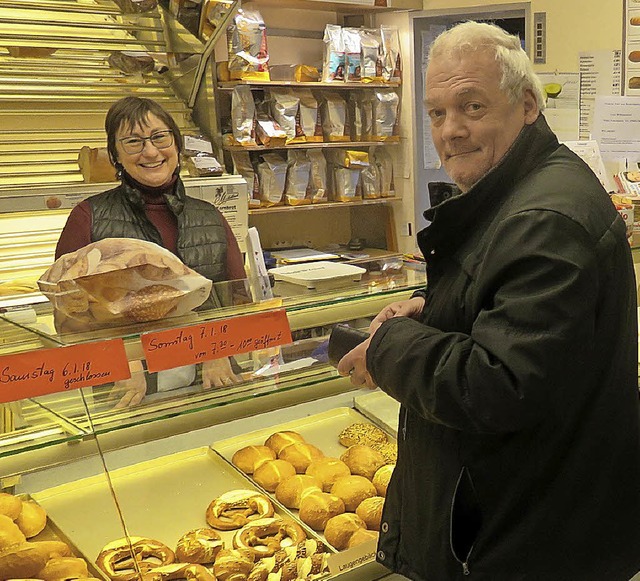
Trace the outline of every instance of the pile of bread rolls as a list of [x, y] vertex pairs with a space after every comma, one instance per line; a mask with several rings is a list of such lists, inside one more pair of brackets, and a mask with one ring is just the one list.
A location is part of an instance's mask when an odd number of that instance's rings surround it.
[[318, 447], [308, 441], [298, 432], [287, 430], [272, 433], [262, 445], [250, 445], [237, 450], [232, 457], [232, 463], [266, 491], [274, 494], [276, 499], [287, 508], [298, 511], [298, 518], [314, 530], [323, 533], [326, 541], [339, 551], [376, 538], [380, 529], [382, 512], [387, 486], [395, 465], [396, 446], [381, 429], [369, 423], [356, 423], [349, 426], [339, 434], [338, 441], [347, 448], [340, 458], [326, 456]]
[[54, 540], [34, 540], [46, 528], [47, 516], [45, 510], [33, 500], [23, 500], [19, 497], [8, 493], [0, 492], [0, 581], [12, 579], [30, 579], [46, 581], [64, 581], [68, 579], [92, 579], [85, 560], [73, 556], [70, 548], [65, 542]]

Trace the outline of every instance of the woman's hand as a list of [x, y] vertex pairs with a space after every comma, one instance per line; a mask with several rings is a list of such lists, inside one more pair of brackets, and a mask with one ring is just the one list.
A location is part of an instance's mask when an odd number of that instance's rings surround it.
[[128, 379], [115, 382], [109, 394], [110, 400], [118, 400], [113, 409], [121, 409], [137, 405], [142, 402], [146, 394], [147, 385], [146, 384], [146, 375], [140, 361], [130, 361], [129, 365], [132, 376]]
[[233, 372], [231, 365], [230, 358], [223, 358], [205, 361], [202, 365], [202, 384], [204, 389], [208, 389], [212, 387], [218, 388], [232, 385], [241, 381], [241, 378]]

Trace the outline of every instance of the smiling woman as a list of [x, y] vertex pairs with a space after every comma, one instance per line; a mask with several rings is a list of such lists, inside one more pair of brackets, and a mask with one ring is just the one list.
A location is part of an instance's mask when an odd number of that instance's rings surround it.
[[[56, 258], [79, 249], [90, 243], [107, 238], [132, 238], [153, 242], [171, 251], [189, 267], [214, 282], [245, 278], [242, 255], [228, 222], [213, 204], [186, 195], [185, 187], [179, 176], [182, 139], [179, 127], [169, 113], [153, 100], [136, 97], [126, 97], [114, 103], [106, 115], [105, 126], [109, 156], [122, 183], [115, 188], [88, 198], [73, 209], [62, 232], [56, 248]], [[228, 364], [221, 369], [218, 361], [216, 371], [209, 363], [203, 366], [203, 387], [225, 383], [236, 377]], [[212, 294], [201, 308], [210, 308], [221, 306], [213, 289]], [[134, 388], [143, 394], [145, 386], [141, 384]]]

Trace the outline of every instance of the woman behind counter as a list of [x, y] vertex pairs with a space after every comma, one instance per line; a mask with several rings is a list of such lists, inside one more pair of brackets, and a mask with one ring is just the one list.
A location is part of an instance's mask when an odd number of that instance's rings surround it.
[[[119, 186], [88, 198], [77, 205], [71, 212], [60, 236], [55, 253], [56, 259], [88, 244], [105, 238], [126, 237], [154, 242], [176, 254], [187, 266], [214, 282], [245, 278], [242, 256], [230, 226], [216, 207], [209, 203], [186, 195], [184, 185], [179, 176], [179, 161], [182, 148], [182, 137], [175, 120], [157, 103], [147, 98], [125, 97], [112, 105], [105, 119], [108, 153], [121, 181]], [[203, 387], [230, 385], [238, 380], [227, 359], [204, 362], [202, 372]], [[143, 399], [147, 389], [144, 372], [136, 372], [130, 380], [116, 383], [116, 389], [123, 394], [116, 407], [135, 405]], [[213, 289], [202, 309], [221, 306]]]

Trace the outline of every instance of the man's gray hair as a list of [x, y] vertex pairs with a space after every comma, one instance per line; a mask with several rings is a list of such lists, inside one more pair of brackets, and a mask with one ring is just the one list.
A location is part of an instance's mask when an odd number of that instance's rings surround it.
[[438, 36], [431, 45], [428, 58], [428, 62], [440, 56], [459, 56], [481, 50], [490, 50], [494, 52], [496, 60], [502, 72], [500, 88], [507, 93], [510, 102], [514, 103], [523, 97], [527, 90], [531, 90], [534, 95], [540, 112], [545, 108], [546, 96], [542, 83], [534, 71], [532, 64], [526, 53], [522, 48], [519, 37], [508, 33], [496, 25], [471, 21], [466, 21], [447, 30]]

